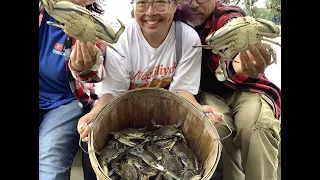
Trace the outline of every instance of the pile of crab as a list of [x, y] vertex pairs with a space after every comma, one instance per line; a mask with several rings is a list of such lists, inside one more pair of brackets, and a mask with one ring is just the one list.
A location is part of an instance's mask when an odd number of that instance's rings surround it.
[[181, 125], [181, 121], [174, 125], [157, 125], [153, 119], [152, 124], [156, 127], [156, 131], [147, 131], [147, 128], [130, 128], [122, 130], [118, 132], [110, 132], [113, 138], [109, 140], [106, 147], [99, 152], [98, 161], [105, 173], [108, 172], [108, 176], [112, 179], [120, 179], [124, 180], [128, 179], [132, 180], [149, 179], [178, 179], [182, 180], [197, 179], [201, 179], [203, 170], [202, 165], [197, 156], [187, 145], [182, 132], [178, 127]]

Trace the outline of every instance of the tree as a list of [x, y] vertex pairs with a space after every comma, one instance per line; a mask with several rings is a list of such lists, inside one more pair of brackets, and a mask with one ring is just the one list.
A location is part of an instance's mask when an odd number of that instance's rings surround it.
[[[249, 10], [253, 11], [257, 10], [255, 9], [255, 5], [258, 1], [262, 1], [260, 0], [221, 0], [223, 3], [228, 4], [234, 4], [238, 5], [242, 4], [245, 8]], [[281, 0], [265, 0], [266, 5], [266, 9], [276, 12], [276, 13], [280, 13], [281, 11]]]
[[281, 13], [281, 0], [266, 0], [266, 8], [276, 13]]
[[228, 4], [235, 4], [243, 7], [243, 8], [246, 12], [247, 15], [257, 18], [261, 18], [269, 20], [271, 20], [275, 17], [282, 17], [280, 16], [281, 12], [281, 0], [265, 0], [265, 8], [257, 8], [255, 4], [259, 1], [262, 1], [260, 0], [221, 0], [223, 3]]
[[228, 4], [232, 3], [238, 5], [241, 0], [221, 0], [224, 4]]

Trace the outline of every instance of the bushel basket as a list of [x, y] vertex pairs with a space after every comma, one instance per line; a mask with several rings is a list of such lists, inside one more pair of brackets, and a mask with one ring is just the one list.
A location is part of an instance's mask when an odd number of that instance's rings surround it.
[[201, 111], [188, 101], [178, 94], [164, 89], [144, 88], [128, 91], [116, 97], [106, 105], [94, 120], [94, 125], [89, 135], [88, 148], [89, 158], [98, 180], [112, 180], [103, 171], [97, 159], [95, 152], [100, 152], [107, 144], [107, 142], [111, 137], [108, 132], [115, 132], [127, 128], [140, 128], [147, 127], [147, 130], [155, 130], [151, 122], [152, 119], [156, 119], [157, 123], [162, 125], [171, 124], [177, 124], [178, 120], [182, 120], [182, 124], [179, 128], [182, 130], [188, 145], [197, 155], [203, 165], [204, 171], [202, 180], [209, 180], [216, 168], [221, 154], [221, 144], [219, 140], [219, 136], [212, 122]]

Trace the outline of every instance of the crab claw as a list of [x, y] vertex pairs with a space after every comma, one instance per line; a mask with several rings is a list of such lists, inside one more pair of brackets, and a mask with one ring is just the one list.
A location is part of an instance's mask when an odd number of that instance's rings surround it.
[[120, 28], [115, 35], [115, 37], [113, 41], [116, 42], [117, 42], [120, 36], [124, 31], [125, 30], [125, 26], [118, 18], [117, 20], [119, 23], [121, 27]]
[[212, 49], [211, 45], [195, 45], [191, 47], [195, 48], [199, 48], [200, 47], [206, 49]]
[[114, 134], [114, 138], [118, 140], [120, 142], [128, 146], [134, 147], [137, 145], [135, 143], [131, 141], [123, 135], [119, 133], [115, 133], [117, 134]]
[[41, 0], [44, 6], [45, 10], [49, 13], [51, 13], [54, 8], [54, 6], [55, 2], [52, 0]]
[[156, 124], [155, 119], [152, 119], [151, 122], [152, 123], [154, 127], [159, 128], [163, 127], [161, 126], [163, 125]]
[[64, 26], [60, 24], [49, 21], [47, 21], [47, 24], [53, 26], [58, 27], [62, 29], [64, 29]]

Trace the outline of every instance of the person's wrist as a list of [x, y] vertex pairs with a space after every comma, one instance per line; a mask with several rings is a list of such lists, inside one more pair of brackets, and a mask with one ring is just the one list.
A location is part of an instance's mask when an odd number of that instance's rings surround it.
[[90, 116], [94, 118], [98, 115], [98, 113], [94, 111], [92, 111], [86, 114], [86, 115]]

